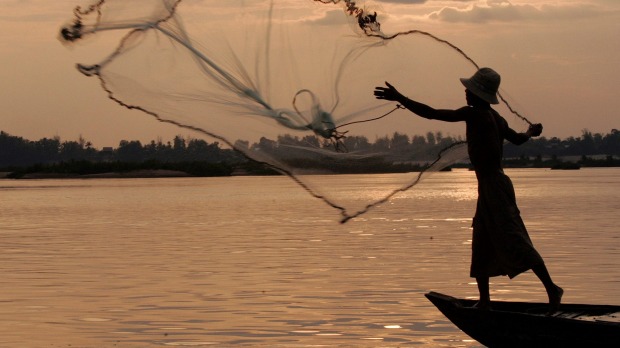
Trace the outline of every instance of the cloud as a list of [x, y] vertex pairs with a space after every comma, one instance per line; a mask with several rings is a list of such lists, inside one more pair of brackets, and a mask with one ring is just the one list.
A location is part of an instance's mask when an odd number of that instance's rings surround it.
[[555, 3], [537, 5], [527, 4], [523, 4], [513, 5], [510, 1], [504, 0], [489, 0], [485, 3], [479, 4], [473, 4], [464, 9], [453, 7], [445, 7], [428, 15], [430, 19], [446, 22], [457, 23], [474, 23], [503, 22], [549, 20], [572, 20], [609, 14], [601, 8], [594, 5], [583, 3]]

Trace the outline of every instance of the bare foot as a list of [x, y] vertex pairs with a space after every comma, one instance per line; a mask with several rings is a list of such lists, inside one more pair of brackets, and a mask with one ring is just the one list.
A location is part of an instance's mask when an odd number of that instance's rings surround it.
[[564, 291], [561, 287], [557, 286], [556, 285], [556, 290], [554, 294], [549, 294], [549, 306], [550, 304], [549, 310], [549, 314], [553, 314], [555, 312], [559, 309]]

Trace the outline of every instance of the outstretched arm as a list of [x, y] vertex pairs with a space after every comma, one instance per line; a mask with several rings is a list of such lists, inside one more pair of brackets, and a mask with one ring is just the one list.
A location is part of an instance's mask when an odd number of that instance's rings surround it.
[[397, 89], [387, 82], [385, 82], [387, 87], [381, 87], [379, 86], [375, 88], [374, 94], [377, 99], [381, 99], [399, 102], [404, 107], [416, 114], [424, 118], [453, 122], [464, 121], [463, 115], [453, 110], [445, 110], [435, 109], [425, 104], [409, 99], [396, 90]]

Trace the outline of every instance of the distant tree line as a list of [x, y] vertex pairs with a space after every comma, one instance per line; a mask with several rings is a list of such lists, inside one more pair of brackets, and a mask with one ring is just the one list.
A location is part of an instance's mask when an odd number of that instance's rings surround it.
[[95, 149], [92, 144], [81, 137], [76, 141], [61, 141], [59, 137], [45, 138], [36, 141], [32, 141], [19, 137], [10, 135], [5, 132], [0, 132], [0, 168], [20, 167], [38, 164], [49, 164], [72, 161], [113, 162], [142, 162], [152, 160], [163, 162], [185, 162], [202, 161], [214, 163], [239, 161], [241, 156], [233, 150], [221, 148], [219, 142], [209, 143], [200, 139], [191, 139], [187, 140], [179, 136], [175, 137], [172, 142], [153, 141], [144, 145], [139, 141], [132, 141], [122, 140], [116, 149], [111, 148]]
[[[252, 173], [269, 173], [270, 171], [250, 161], [234, 150], [222, 147], [218, 142], [209, 143], [204, 140], [176, 136], [173, 140], [164, 143], [160, 140], [144, 144], [139, 141], [122, 140], [116, 148], [95, 149], [89, 141], [81, 137], [76, 141], [63, 141], [58, 137], [48, 138], [32, 141], [1, 131], [0, 136], [0, 170], [5, 171], [56, 171], [86, 174], [108, 171], [127, 171], [141, 169], [173, 169], [185, 171], [193, 175], [230, 175], [235, 169], [242, 168]], [[371, 172], [379, 170], [394, 172], [415, 170], [420, 168], [418, 164], [403, 165], [405, 163], [431, 161], [441, 149], [464, 140], [460, 137], [445, 136], [440, 132], [428, 132], [425, 136], [419, 135], [411, 136], [396, 132], [390, 136], [377, 137], [373, 142], [363, 136], [347, 136], [338, 144], [339, 150], [360, 153], [375, 153], [390, 154], [389, 163], [383, 163], [368, 159], [367, 166], [351, 168], [345, 163], [331, 164], [343, 166], [342, 172]], [[515, 166], [534, 166], [549, 165], [542, 158], [557, 160], [565, 156], [580, 156], [582, 165], [619, 165], [614, 157], [620, 156], [620, 133], [616, 128], [607, 134], [593, 133], [583, 129], [581, 137], [570, 137], [566, 139], [538, 137], [520, 146], [506, 145], [504, 152], [507, 164]], [[313, 166], [312, 159], [305, 155], [301, 165], [295, 149], [309, 146], [321, 149], [334, 149], [336, 144], [327, 140], [321, 141], [313, 136], [300, 137], [289, 135], [283, 135], [274, 140], [263, 137], [256, 143], [240, 140], [235, 143], [235, 147], [276, 154], [285, 160], [300, 165]], [[591, 159], [595, 155], [606, 155], [606, 162], [601, 164]], [[315, 158], [317, 167], [322, 158]]]
[[171, 142], [153, 141], [144, 145], [139, 141], [121, 140], [117, 148], [95, 149], [92, 144], [81, 137], [76, 141], [63, 141], [58, 137], [48, 138], [32, 141], [0, 131], [0, 170], [14, 173], [11, 177], [19, 177], [25, 174], [34, 172], [41, 173], [72, 174], [84, 175], [111, 172], [129, 172], [139, 170], [165, 169], [179, 171], [198, 176], [215, 176], [230, 175], [238, 163], [247, 162], [245, 158], [234, 150], [221, 148], [218, 142], [210, 143], [200, 139], [187, 139], [177, 136]]
[[505, 157], [538, 156], [546, 157], [575, 156], [592, 156], [597, 155], [620, 156], [620, 131], [613, 128], [609, 134], [593, 133], [586, 129], [583, 129], [581, 137], [569, 137], [565, 139], [560, 139], [556, 137], [549, 138], [543, 137], [533, 138], [529, 141], [519, 146], [509, 144], [505, 146], [504, 153]]

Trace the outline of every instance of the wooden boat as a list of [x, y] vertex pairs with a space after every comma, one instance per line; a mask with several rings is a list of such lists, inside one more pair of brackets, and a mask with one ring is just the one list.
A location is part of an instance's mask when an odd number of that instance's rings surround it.
[[448, 319], [469, 336], [488, 347], [620, 347], [620, 306], [608, 305], [576, 304], [562, 304], [557, 312], [548, 315], [548, 303], [511, 302], [493, 301], [490, 309], [480, 309], [473, 307], [475, 300], [458, 299], [450, 296], [434, 292], [430, 292], [425, 295]]

